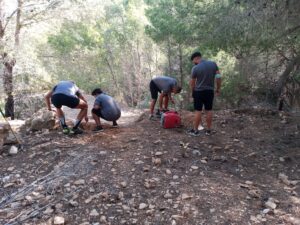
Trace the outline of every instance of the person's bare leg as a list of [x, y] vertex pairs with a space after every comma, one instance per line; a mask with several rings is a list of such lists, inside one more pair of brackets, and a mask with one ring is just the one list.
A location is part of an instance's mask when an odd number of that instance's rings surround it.
[[58, 118], [65, 116], [64, 115], [64, 113], [61, 108], [56, 108], [56, 114]]
[[61, 108], [56, 108], [56, 113], [57, 117], [59, 120], [61, 127], [63, 128], [67, 126], [66, 123], [64, 113]]
[[88, 107], [87, 103], [80, 99], [80, 101], [76, 108], [78, 109], [82, 109], [81, 110], [78, 115], [77, 118], [77, 120], [81, 120], [85, 117], [87, 113]]
[[202, 119], [201, 118], [201, 111], [197, 111], [195, 112], [194, 123], [194, 130], [197, 131]]
[[154, 108], [157, 100], [156, 99], [152, 99], [150, 106], [150, 114], [153, 115], [154, 113]]
[[207, 129], [210, 130], [211, 130], [212, 124], [212, 114], [213, 114], [211, 110], [210, 111], [206, 111], [206, 117]]
[[95, 121], [97, 126], [101, 126], [101, 122], [99, 117], [95, 114], [92, 112], [92, 116]]
[[161, 112], [163, 108], [163, 106], [162, 108], [164, 95], [162, 94], [160, 94], [159, 99], [159, 108]]
[[87, 103], [80, 99], [80, 101], [76, 108], [79, 109], [81, 109], [78, 115], [74, 125], [74, 129], [77, 129], [79, 126], [82, 120], [87, 114], [88, 107]]
[[170, 97], [166, 96], [164, 98], [164, 109], [167, 110], [168, 108], [169, 98]]

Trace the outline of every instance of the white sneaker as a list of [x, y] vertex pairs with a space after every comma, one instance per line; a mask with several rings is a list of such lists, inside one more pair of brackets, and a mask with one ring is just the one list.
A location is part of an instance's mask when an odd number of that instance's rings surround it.
[[200, 124], [198, 127], [199, 132], [200, 131], [204, 130], [204, 127]]

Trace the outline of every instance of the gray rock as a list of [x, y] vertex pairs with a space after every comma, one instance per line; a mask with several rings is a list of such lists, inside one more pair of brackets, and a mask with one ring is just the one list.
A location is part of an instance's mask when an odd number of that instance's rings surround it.
[[99, 215], [99, 214], [97, 210], [95, 209], [93, 209], [90, 213], [89, 215], [92, 217], [100, 216]]
[[265, 204], [266, 207], [270, 209], [276, 209], [277, 206], [276, 203], [275, 203], [271, 200], [269, 199]]
[[30, 128], [31, 131], [40, 131], [48, 129], [50, 130], [54, 128], [55, 124], [55, 113], [46, 109], [41, 109], [30, 118], [26, 123]]
[[18, 148], [17, 147], [13, 145], [13, 147], [12, 145], [10, 149], [9, 150], [9, 155], [16, 155], [18, 152]]
[[192, 153], [194, 156], [201, 156], [201, 155], [200, 151], [196, 150], [193, 150]]
[[54, 223], [53, 221], [54, 225], [63, 225], [65, 223], [65, 219], [63, 217], [59, 216], [55, 216], [54, 219]]
[[143, 203], [142, 203], [139, 205], [139, 209], [142, 210], [147, 208], [149, 206], [147, 204]]

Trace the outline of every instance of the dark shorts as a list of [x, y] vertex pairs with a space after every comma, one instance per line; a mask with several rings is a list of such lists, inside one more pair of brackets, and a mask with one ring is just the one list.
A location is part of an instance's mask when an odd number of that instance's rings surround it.
[[57, 108], [61, 108], [62, 106], [66, 106], [70, 108], [75, 108], [79, 105], [80, 99], [78, 97], [65, 95], [66, 94], [56, 94], [52, 96], [51, 99], [52, 104]]
[[151, 79], [150, 86], [151, 98], [155, 100], [157, 100], [158, 96], [158, 93], [162, 93], [161, 92], [153, 81]]
[[100, 109], [94, 109], [93, 107], [92, 112], [92, 113], [96, 114], [98, 117], [103, 118], [102, 114]]
[[209, 111], [212, 110], [213, 106], [214, 95], [214, 91], [212, 90], [205, 90], [203, 91], [195, 91], [193, 92], [194, 104], [194, 109], [197, 111], [202, 111], [204, 105], [205, 110]]

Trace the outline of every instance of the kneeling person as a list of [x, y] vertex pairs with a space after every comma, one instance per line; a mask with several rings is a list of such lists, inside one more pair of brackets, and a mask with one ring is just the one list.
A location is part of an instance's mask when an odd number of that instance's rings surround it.
[[113, 127], [117, 127], [118, 126], [117, 121], [120, 117], [121, 116], [121, 112], [120, 108], [113, 98], [110, 96], [102, 92], [101, 88], [97, 88], [92, 91], [92, 95], [95, 97], [95, 101], [94, 106], [92, 110], [92, 115], [95, 121], [97, 126], [95, 130], [93, 131], [103, 131], [103, 127], [101, 125], [100, 118], [101, 118], [108, 121], [112, 121], [113, 123]]
[[[51, 102], [56, 108], [56, 113], [61, 125], [64, 134], [82, 134], [82, 130], [79, 129], [79, 125], [84, 117], [87, 123], [88, 119], [87, 114], [88, 107], [87, 102], [74, 82], [70, 81], [61, 81], [50, 91], [46, 94], [45, 99], [48, 110], [51, 111]], [[61, 109], [63, 105], [73, 109], [79, 109], [81, 110], [78, 115], [73, 128], [70, 130], [66, 124], [64, 113]]]

